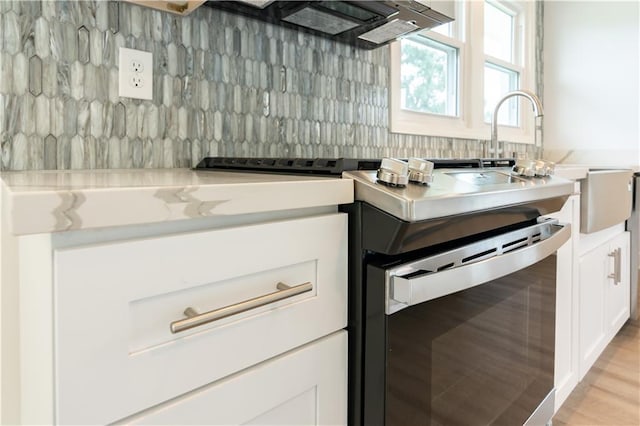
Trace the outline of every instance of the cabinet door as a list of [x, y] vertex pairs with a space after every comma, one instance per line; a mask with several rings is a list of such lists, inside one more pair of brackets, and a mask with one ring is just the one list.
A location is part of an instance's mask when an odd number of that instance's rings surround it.
[[630, 316], [630, 285], [629, 232], [624, 232], [613, 239], [580, 257], [580, 275], [580, 378], [581, 380], [600, 355], [606, 346]]
[[580, 295], [580, 380], [581, 380], [607, 344], [607, 335], [605, 313], [605, 293], [606, 287], [604, 282], [609, 270], [608, 245], [605, 244], [587, 253], [580, 258], [579, 263]]
[[613, 239], [609, 245], [609, 274], [607, 275], [606, 290], [606, 324], [609, 340], [611, 340], [624, 324], [629, 317], [630, 313], [630, 240], [628, 232], [625, 232]]
[[[112, 422], [174, 398], [346, 327], [347, 257], [346, 214], [331, 214], [306, 218], [56, 250], [54, 261], [55, 268], [56, 408], [57, 422], [64, 424], [102, 424]], [[192, 313], [187, 307], [201, 313], [213, 312], [218, 319], [183, 331], [171, 330], [170, 325]]]
[[125, 419], [117, 423], [160, 425], [164, 424], [181, 425], [197, 424], [202, 425], [222, 424], [227, 425], [243, 424], [254, 425], [344, 425], [347, 421], [347, 340], [345, 331], [340, 331], [331, 335], [202, 388], [139, 415]]

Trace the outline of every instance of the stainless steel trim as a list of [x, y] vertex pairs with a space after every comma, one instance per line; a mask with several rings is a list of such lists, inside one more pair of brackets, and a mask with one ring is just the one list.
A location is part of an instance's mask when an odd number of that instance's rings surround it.
[[307, 282], [294, 286], [289, 286], [280, 282], [277, 285], [277, 291], [260, 296], [241, 302], [203, 313], [198, 313], [193, 307], [187, 307], [184, 312], [185, 318], [171, 322], [170, 327], [171, 332], [175, 334], [196, 327], [227, 317], [269, 304], [278, 301], [298, 295], [305, 292], [311, 291], [313, 287], [311, 282]]
[[614, 261], [614, 272], [607, 277], [614, 280], [614, 284], [616, 285], [620, 284], [621, 280], [621, 248], [616, 248], [614, 251], [608, 254], [609, 257], [613, 257]]
[[[354, 179], [355, 200], [363, 201], [400, 219], [410, 222], [486, 210], [527, 203], [532, 201], [562, 197], [567, 197], [574, 192], [574, 182], [556, 176], [530, 179], [520, 178], [514, 182], [485, 185], [477, 185], [457, 179], [449, 174], [457, 169], [435, 169], [433, 173], [433, 182], [429, 185], [409, 185], [404, 188], [391, 187], [377, 182], [375, 171], [349, 171], [342, 174], [343, 178]], [[510, 168], [483, 169], [509, 173]]]
[[556, 252], [570, 237], [570, 224], [558, 224], [557, 220], [543, 220], [542, 222], [532, 226], [473, 243], [463, 247], [426, 258], [406, 263], [389, 269], [385, 272], [386, 300], [386, 314], [390, 315], [408, 307], [494, 280], [529, 266]]
[[540, 426], [551, 425], [551, 421], [553, 416], [555, 412], [555, 398], [556, 390], [557, 389], [553, 388], [534, 411], [530, 416], [524, 423], [523, 426]]

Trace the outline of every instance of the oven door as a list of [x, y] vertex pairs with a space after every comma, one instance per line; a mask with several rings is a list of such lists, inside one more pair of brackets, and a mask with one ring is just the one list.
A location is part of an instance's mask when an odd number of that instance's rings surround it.
[[[384, 373], [377, 371], [379, 383], [384, 383], [384, 412], [364, 417], [383, 419], [386, 425], [434, 425], [543, 424], [552, 418], [554, 407], [554, 369], [556, 250], [569, 239], [570, 226], [549, 221], [477, 242], [443, 253], [382, 270], [373, 265], [368, 265], [368, 278], [384, 279], [386, 296], [384, 323], [385, 339], [375, 339], [375, 321], [367, 332], [370, 342], [384, 341], [384, 369]], [[365, 356], [365, 366], [368, 362], [369, 384], [375, 384], [375, 350]]]

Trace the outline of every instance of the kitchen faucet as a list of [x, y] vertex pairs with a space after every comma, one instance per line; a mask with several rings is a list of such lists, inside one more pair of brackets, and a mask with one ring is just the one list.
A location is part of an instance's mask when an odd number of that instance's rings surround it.
[[[543, 107], [539, 98], [533, 93], [527, 90], [517, 90], [508, 93], [502, 98], [498, 102], [493, 112], [490, 148], [493, 147], [496, 157], [499, 157], [498, 136], [498, 111], [503, 102], [512, 97], [517, 96], [521, 96], [527, 98], [532, 104], [535, 117], [539, 117], [543, 116]], [[503, 154], [503, 158], [506, 158], [506, 150], [504, 140], [502, 150]], [[535, 139], [535, 135], [536, 129], [534, 124], [534, 145], [536, 144]]]

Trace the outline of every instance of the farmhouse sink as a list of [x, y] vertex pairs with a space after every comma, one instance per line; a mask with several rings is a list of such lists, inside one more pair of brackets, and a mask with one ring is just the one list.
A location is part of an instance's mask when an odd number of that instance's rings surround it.
[[581, 233], [592, 233], [615, 225], [623, 222], [630, 216], [632, 207], [632, 181], [633, 171], [628, 169], [609, 169], [591, 168], [587, 173], [586, 178], [581, 180]]

